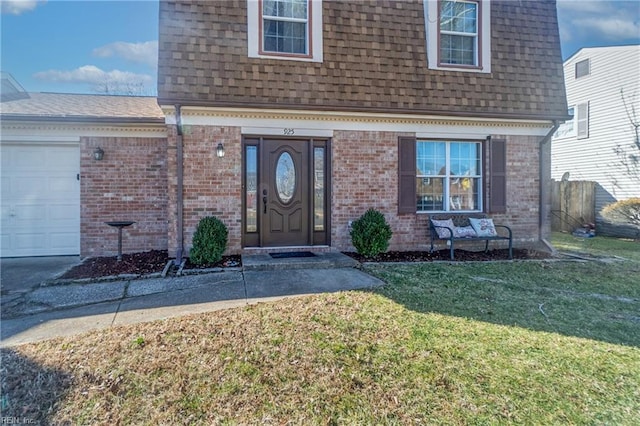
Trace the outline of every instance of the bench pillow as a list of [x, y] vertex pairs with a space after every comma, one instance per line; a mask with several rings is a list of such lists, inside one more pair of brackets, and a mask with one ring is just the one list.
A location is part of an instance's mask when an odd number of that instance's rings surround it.
[[465, 226], [463, 227], [455, 227], [454, 230], [454, 237], [459, 238], [477, 237], [477, 234], [473, 228], [472, 226]]
[[[442, 220], [435, 220], [431, 219], [432, 224], [435, 226], [442, 226], [447, 227], [451, 229], [454, 229], [454, 225], [452, 219]], [[449, 230], [444, 228], [435, 228], [439, 238], [445, 239], [449, 239], [451, 236], [451, 234]]]
[[478, 237], [494, 237], [498, 236], [492, 219], [486, 218], [479, 219], [477, 218], [469, 218], [469, 220]]

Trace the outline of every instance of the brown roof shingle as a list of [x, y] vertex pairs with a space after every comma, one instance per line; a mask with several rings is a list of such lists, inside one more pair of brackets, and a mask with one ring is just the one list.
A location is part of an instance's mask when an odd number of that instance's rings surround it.
[[19, 119], [27, 119], [31, 118], [44, 119], [72, 120], [77, 119], [103, 121], [112, 121], [117, 120], [147, 122], [164, 122], [164, 115], [157, 102], [155, 97], [143, 97], [96, 95], [49, 93], [29, 93], [29, 97], [0, 103], [0, 117], [4, 119], [12, 118]]
[[533, 118], [563, 118], [567, 111], [555, 0], [543, 0], [522, 2], [492, 0], [491, 5], [492, 55], [492, 74], [430, 70], [427, 65], [423, 1], [323, 1], [324, 62], [320, 63], [251, 58], [247, 56], [246, 0], [220, 2], [160, 0], [160, 40], [158, 90], [160, 104], [179, 102], [186, 105], [237, 106], [441, 114]]

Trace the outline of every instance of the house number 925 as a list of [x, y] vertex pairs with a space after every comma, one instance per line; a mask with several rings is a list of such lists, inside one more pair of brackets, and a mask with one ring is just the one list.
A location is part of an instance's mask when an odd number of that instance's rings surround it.
[[283, 134], [286, 135], [294, 135], [294, 133], [295, 133], [293, 128], [284, 128], [283, 130]]

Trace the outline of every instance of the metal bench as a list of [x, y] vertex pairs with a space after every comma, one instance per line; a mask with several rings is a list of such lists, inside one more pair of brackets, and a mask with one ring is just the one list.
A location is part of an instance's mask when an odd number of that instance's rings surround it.
[[[494, 224], [497, 233], [500, 228], [502, 235], [492, 236], [474, 236], [456, 237], [452, 228], [445, 226], [435, 226], [432, 220], [446, 220], [451, 219], [455, 227], [459, 227], [470, 226], [469, 218], [487, 219], [490, 218], [483, 214], [435, 214], [430, 216], [429, 221], [429, 225], [431, 237], [431, 247], [430, 251], [434, 252], [434, 241], [440, 240], [443, 241], [449, 241], [450, 249], [450, 259], [454, 261], [454, 246], [456, 241], [485, 241], [485, 253], [488, 252], [489, 241], [496, 240], [503, 240], [508, 241], [509, 259], [513, 259], [512, 242], [512, 230], [507, 226]], [[449, 237], [443, 238], [437, 233], [437, 228], [446, 229], [449, 231]], [[505, 235], [505, 230], [508, 235]]]

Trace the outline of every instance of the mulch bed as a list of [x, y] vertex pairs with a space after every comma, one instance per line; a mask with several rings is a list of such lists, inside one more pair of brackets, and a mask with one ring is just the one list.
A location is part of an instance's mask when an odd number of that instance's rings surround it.
[[134, 274], [139, 275], [162, 272], [169, 259], [166, 250], [152, 250], [152, 251], [128, 254], [122, 254], [122, 261], [117, 261], [117, 256], [87, 258], [79, 265], [72, 268], [59, 278], [63, 279], [70, 279], [93, 278], [126, 274]]
[[[146, 252], [127, 254], [123, 254], [122, 261], [118, 262], [116, 256], [88, 258], [83, 263], [72, 268], [59, 278], [64, 279], [100, 278], [101, 277], [121, 275], [142, 275], [162, 272], [169, 259], [166, 251], [154, 250]], [[449, 250], [439, 250], [432, 253], [425, 251], [415, 251], [401, 252], [393, 251], [381, 254], [371, 259], [352, 252], [346, 252], [345, 254], [361, 262], [413, 262], [436, 261], [449, 261]], [[491, 250], [487, 253], [455, 249], [455, 261], [459, 262], [466, 261], [485, 261], [504, 260], [508, 259], [508, 250]], [[183, 269], [186, 270], [235, 267], [241, 266], [241, 256], [237, 255], [223, 257], [221, 261], [214, 264], [198, 265], [193, 264], [187, 259]], [[513, 249], [513, 259], [542, 259], [550, 257], [548, 254], [531, 250]]]
[[[117, 256], [88, 258], [82, 263], [72, 268], [59, 278], [64, 279], [98, 278], [102, 277], [121, 275], [142, 275], [162, 272], [170, 259], [166, 250], [152, 250], [152, 251], [128, 254], [123, 254], [121, 262], [117, 261]], [[194, 269], [221, 268], [241, 265], [241, 257], [236, 255], [234, 256], [224, 256], [222, 260], [214, 264], [198, 265], [191, 264], [187, 259], [184, 269]]]
[[[440, 261], [450, 261], [450, 251], [447, 249], [432, 252], [426, 251], [402, 251], [404, 252], [393, 251], [387, 252], [371, 258], [367, 258], [357, 253], [350, 252], [343, 253], [361, 262], [417, 262]], [[486, 253], [483, 251], [471, 251], [456, 249], [454, 262], [483, 261], [508, 260], [508, 249], [490, 250]], [[547, 253], [523, 249], [513, 249], [513, 259], [523, 260], [538, 259], [545, 259], [551, 256]]]
[[198, 270], [199, 269], [225, 268], [232, 267], [238, 267], [242, 265], [241, 259], [241, 255], [233, 255], [229, 256], [223, 256], [222, 260], [218, 262], [209, 264], [204, 264], [200, 265], [194, 264], [187, 258], [183, 269], [187, 270], [192, 269]]

